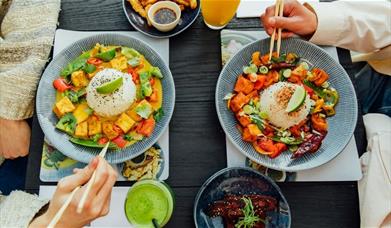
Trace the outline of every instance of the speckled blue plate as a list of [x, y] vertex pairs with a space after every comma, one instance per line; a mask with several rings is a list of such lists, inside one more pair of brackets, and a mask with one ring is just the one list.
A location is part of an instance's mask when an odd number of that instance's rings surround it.
[[38, 119], [44, 134], [53, 145], [57, 149], [67, 156], [76, 160], [87, 163], [95, 156], [98, 155], [101, 149], [91, 148], [78, 145], [71, 143], [67, 134], [55, 129], [55, 125], [58, 120], [54, 113], [52, 112], [52, 108], [55, 102], [55, 90], [52, 85], [54, 79], [58, 78], [61, 69], [78, 56], [84, 51], [91, 49], [98, 43], [109, 45], [118, 45], [130, 47], [135, 49], [145, 56], [151, 64], [160, 68], [164, 77], [162, 80], [163, 94], [163, 100], [162, 107], [165, 114], [163, 118], [157, 123], [152, 135], [129, 147], [119, 150], [109, 150], [106, 155], [106, 160], [111, 163], [120, 163], [133, 158], [144, 152], [156, 142], [164, 131], [167, 128], [173, 112], [175, 101], [175, 88], [173, 78], [169, 68], [164, 62], [160, 55], [147, 44], [133, 37], [116, 34], [99, 34], [82, 39], [72, 44], [59, 53], [46, 68], [41, 78], [38, 88], [36, 102], [36, 107]]
[[181, 12], [181, 18], [177, 26], [173, 30], [166, 32], [162, 32], [158, 30], [152, 26], [148, 26], [146, 19], [142, 17], [133, 9], [131, 5], [127, 0], [123, 0], [123, 9], [126, 16], [130, 24], [136, 29], [140, 32], [146, 35], [156, 38], [166, 38], [174, 36], [182, 32], [188, 28], [192, 24], [193, 24], [200, 12], [200, 0], [197, 0], [197, 8], [193, 10], [187, 8]]
[[320, 148], [316, 153], [307, 153], [303, 157], [296, 159], [291, 159], [291, 152], [284, 152], [276, 158], [272, 159], [267, 156], [257, 153], [251, 144], [242, 140], [242, 135], [236, 127], [237, 123], [236, 119], [232, 111], [228, 109], [224, 96], [232, 92], [238, 76], [242, 71], [243, 67], [249, 63], [253, 52], [258, 51], [264, 54], [269, 52], [270, 39], [265, 39], [256, 41], [246, 46], [231, 58], [225, 66], [222, 71], [217, 82], [215, 98], [217, 113], [221, 124], [226, 134], [238, 150], [246, 156], [260, 164], [273, 169], [293, 172], [313, 168], [321, 165], [329, 161], [338, 155], [345, 147], [351, 138], [356, 125], [358, 108], [356, 96], [354, 88], [349, 77], [341, 65], [319, 47], [306, 41], [295, 38], [282, 40], [281, 53], [292, 52], [310, 62], [314, 66], [324, 70], [330, 75], [329, 82], [338, 92], [340, 97], [339, 102], [336, 107], [336, 115], [327, 119], [329, 126], [329, 131]]
[[249, 168], [225, 168], [212, 175], [201, 187], [195, 199], [194, 212], [194, 221], [197, 228], [223, 228], [224, 224], [221, 217], [211, 218], [206, 213], [208, 206], [212, 203], [223, 198], [227, 194], [232, 194], [236, 195], [243, 194], [260, 194], [275, 197], [278, 202], [278, 212], [267, 212], [267, 220], [266, 227], [290, 227], [291, 223], [291, 217], [289, 205], [278, 186], [269, 178], [254, 170]]

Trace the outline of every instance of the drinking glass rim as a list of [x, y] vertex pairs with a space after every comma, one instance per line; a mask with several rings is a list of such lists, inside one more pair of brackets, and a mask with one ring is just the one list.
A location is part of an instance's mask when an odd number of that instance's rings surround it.
[[162, 226], [166, 225], [172, 216], [175, 204], [175, 199], [174, 194], [170, 186], [165, 183], [165, 182], [155, 179], [144, 179], [139, 181], [138, 181], [131, 186], [128, 191], [124, 202], [124, 209], [125, 215], [129, 223], [132, 224], [130, 220], [126, 211], [126, 207], [128, 199], [128, 197], [132, 190], [136, 189], [134, 188], [136, 187], [144, 185], [151, 185], [160, 189], [166, 198], [168, 202], [168, 209], [166, 213], [165, 217], [161, 225]]

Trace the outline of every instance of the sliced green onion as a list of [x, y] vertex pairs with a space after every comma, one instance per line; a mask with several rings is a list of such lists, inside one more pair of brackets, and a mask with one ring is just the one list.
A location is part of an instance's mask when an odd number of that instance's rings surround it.
[[262, 66], [259, 68], [259, 72], [262, 74], [267, 74], [269, 70], [266, 66]]
[[287, 69], [283, 71], [283, 75], [285, 78], [289, 78], [290, 77], [292, 72], [291, 69]]

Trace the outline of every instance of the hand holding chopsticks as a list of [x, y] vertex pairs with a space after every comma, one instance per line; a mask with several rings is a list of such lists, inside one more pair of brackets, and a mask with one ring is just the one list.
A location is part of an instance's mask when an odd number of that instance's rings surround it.
[[[272, 37], [271, 42], [272, 52], [274, 49], [274, 43], [272, 44], [276, 39], [281, 40], [279, 37], [281, 36], [282, 39], [291, 37], [297, 35], [302, 37], [309, 38], [314, 34], [317, 29], [318, 25], [317, 17], [310, 5], [306, 3], [302, 4], [296, 0], [276, 0], [276, 4], [272, 6], [266, 8], [265, 12], [261, 16], [261, 20], [264, 28], [267, 33]], [[281, 35], [276, 38], [277, 32]], [[278, 47], [281, 45], [277, 45], [277, 52], [279, 51]]]
[[[283, 17], [283, 14], [284, 0], [276, 0], [274, 17], [275, 16], [276, 18], [278, 16]], [[276, 29], [275, 26], [271, 37], [270, 44], [269, 57], [269, 61], [271, 60], [274, 48], [275, 37], [276, 33]], [[281, 38], [282, 28], [278, 28], [277, 47], [277, 56], [278, 58], [280, 54], [281, 44]]]
[[[109, 211], [112, 188], [117, 178], [117, 172], [105, 161], [103, 157], [97, 156], [91, 161], [89, 165], [82, 169], [76, 169], [75, 174], [62, 179], [58, 184], [57, 188], [46, 212], [31, 222], [30, 227], [53, 227], [57, 226], [70, 227], [81, 227], [86, 225], [96, 218], [106, 215]], [[82, 208], [80, 213], [77, 212], [78, 208]]]
[[[85, 202], [93, 184], [95, 182], [95, 178], [97, 170], [95, 170], [92, 175], [92, 176], [88, 182], [86, 186], [86, 189], [82, 196], [82, 197], [78, 205], [77, 209], [77, 213], [81, 214], [80, 213], [82, 212]], [[106, 153], [109, 145], [109, 141], [104, 148], [102, 150], [98, 156], [104, 159]]]

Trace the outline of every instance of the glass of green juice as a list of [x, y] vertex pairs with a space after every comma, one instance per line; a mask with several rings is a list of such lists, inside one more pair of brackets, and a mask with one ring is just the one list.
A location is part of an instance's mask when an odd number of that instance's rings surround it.
[[153, 220], [157, 223], [159, 227], [163, 227], [169, 220], [173, 212], [174, 204], [174, 196], [172, 191], [168, 185], [163, 182], [156, 180], [149, 180], [143, 180], [136, 182], [129, 190], [125, 202], [125, 213], [128, 220], [132, 225], [136, 227], [149, 228], [154, 228], [155, 226]]

